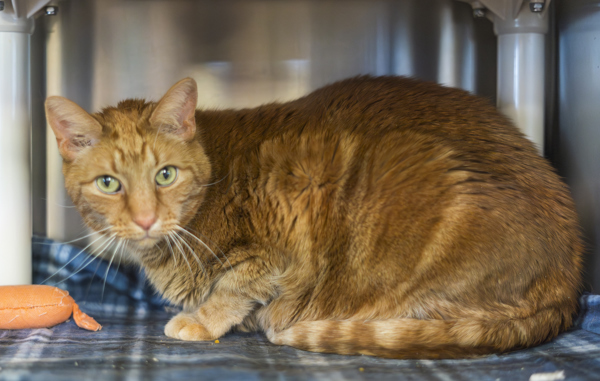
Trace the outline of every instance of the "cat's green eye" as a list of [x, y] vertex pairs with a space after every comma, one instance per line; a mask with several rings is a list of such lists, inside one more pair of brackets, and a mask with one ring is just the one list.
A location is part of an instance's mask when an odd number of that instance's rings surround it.
[[163, 168], [157, 173], [157, 174], [155, 178], [156, 179], [156, 183], [160, 186], [166, 186], [170, 185], [176, 180], [177, 176], [177, 168], [173, 166], [167, 166]]
[[107, 175], [97, 177], [96, 182], [98, 189], [104, 193], [111, 194], [117, 193], [121, 188], [120, 182], [116, 179]]

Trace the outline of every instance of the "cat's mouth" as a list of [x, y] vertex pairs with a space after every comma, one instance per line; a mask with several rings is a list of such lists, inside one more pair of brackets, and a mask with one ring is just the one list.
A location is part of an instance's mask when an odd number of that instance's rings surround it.
[[141, 249], [150, 249], [154, 247], [163, 241], [169, 241], [170, 237], [176, 234], [174, 232], [164, 231], [157, 232], [153, 231], [147, 231], [142, 234], [140, 234], [134, 238], [128, 239], [131, 243], [137, 246]]
[[145, 234], [138, 238], [130, 239], [130, 241], [136, 245], [141, 247], [142, 248], [149, 248], [155, 245], [163, 239], [164, 239], [164, 235], [158, 235], [156, 236], [152, 235], [151, 236], [149, 232], [146, 232]]
[[[131, 237], [130, 241], [141, 248], [149, 248], [155, 245], [166, 238], [170, 233], [164, 226], [155, 226], [149, 229], [137, 229], [132, 232], [133, 237]], [[161, 223], [156, 225], [162, 225]]]
[[115, 228], [112, 233], [120, 239], [125, 241], [134, 248], [139, 250], [146, 251], [161, 246], [163, 242], [167, 246], [171, 246], [176, 248], [183, 247], [188, 248], [188, 243], [186, 239], [188, 236], [195, 240], [200, 240], [196, 236], [186, 230], [177, 224], [168, 224], [163, 223], [150, 229], [141, 229], [131, 226], [123, 228]]

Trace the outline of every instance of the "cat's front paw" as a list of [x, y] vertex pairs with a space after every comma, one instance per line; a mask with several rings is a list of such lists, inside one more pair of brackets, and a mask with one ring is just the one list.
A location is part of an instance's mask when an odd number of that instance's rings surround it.
[[180, 313], [172, 318], [166, 326], [164, 331], [166, 336], [186, 341], [207, 341], [217, 339], [210, 334], [203, 324], [199, 322], [193, 314], [184, 313]]

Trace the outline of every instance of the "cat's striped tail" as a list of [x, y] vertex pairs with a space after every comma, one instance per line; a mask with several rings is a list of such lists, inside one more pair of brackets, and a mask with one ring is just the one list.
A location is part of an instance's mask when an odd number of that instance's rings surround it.
[[407, 319], [372, 321], [306, 321], [297, 323], [289, 328], [279, 332], [272, 330], [267, 331], [267, 335], [272, 344], [287, 345], [309, 351], [355, 355], [362, 354], [389, 358], [412, 359], [462, 358], [502, 352], [536, 345], [551, 339], [571, 324], [571, 315], [553, 308], [540, 311], [531, 316], [522, 318], [507, 318], [500, 320], [480, 318], [449, 320], [427, 320]]

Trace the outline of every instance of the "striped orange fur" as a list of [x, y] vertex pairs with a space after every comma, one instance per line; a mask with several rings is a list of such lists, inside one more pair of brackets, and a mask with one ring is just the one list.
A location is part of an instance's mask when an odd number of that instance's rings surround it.
[[[186, 78], [172, 87], [158, 103], [130, 99], [91, 115], [64, 98], [50, 96], [45, 105], [63, 157], [66, 185], [70, 195], [88, 225], [127, 248], [132, 261], [144, 267], [150, 281], [167, 299], [185, 308], [166, 325], [165, 334], [183, 340], [214, 340], [234, 329], [264, 331], [271, 342], [317, 352], [370, 355], [394, 358], [456, 358], [503, 352], [532, 346], [549, 340], [570, 326], [577, 307], [582, 250], [577, 219], [568, 189], [532, 144], [487, 101], [459, 90], [405, 78], [389, 77], [356, 77], [327, 86], [295, 101], [239, 110], [195, 110], [197, 94], [195, 81]], [[119, 181], [120, 189], [107, 193], [100, 190], [98, 181]], [[174, 173], [177, 177], [167, 187], [156, 182], [159, 175], [166, 179]]]

